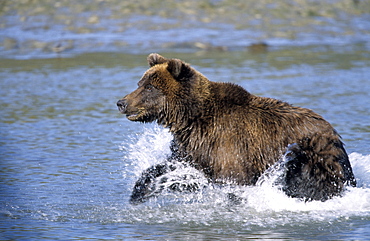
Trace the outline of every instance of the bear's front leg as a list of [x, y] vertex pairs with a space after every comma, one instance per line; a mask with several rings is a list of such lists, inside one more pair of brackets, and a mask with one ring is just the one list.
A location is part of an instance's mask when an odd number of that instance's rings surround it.
[[136, 182], [131, 195], [130, 198], [129, 202], [132, 204], [137, 204], [142, 203], [146, 201], [151, 197], [161, 192], [161, 188], [156, 186], [156, 179], [161, 176], [171, 171], [175, 170], [175, 167], [173, 165], [166, 163], [161, 163], [163, 164], [158, 164], [151, 167], [144, 171], [141, 176]]

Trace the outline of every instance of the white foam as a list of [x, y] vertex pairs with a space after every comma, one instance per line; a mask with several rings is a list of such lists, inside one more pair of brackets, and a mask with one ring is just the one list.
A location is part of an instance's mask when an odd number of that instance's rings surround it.
[[357, 181], [357, 187], [364, 188], [370, 188], [370, 155], [363, 155], [359, 153], [354, 152], [349, 155], [349, 157], [353, 170], [355, 176]]
[[[128, 153], [125, 157], [126, 162], [131, 163], [133, 170], [131, 170], [135, 175], [139, 176], [143, 171], [151, 166], [166, 161], [167, 156], [171, 154], [170, 147], [170, 143], [173, 137], [168, 130], [157, 125], [147, 125], [143, 128], [144, 132], [138, 134], [135, 138], [131, 137], [137, 142], [129, 143], [127, 147]], [[123, 147], [128, 144], [123, 143]]]

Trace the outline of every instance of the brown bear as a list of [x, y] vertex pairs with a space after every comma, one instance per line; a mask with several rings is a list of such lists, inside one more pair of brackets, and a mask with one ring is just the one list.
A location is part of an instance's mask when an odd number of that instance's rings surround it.
[[[147, 59], [150, 67], [138, 83], [138, 88], [117, 102], [118, 109], [131, 121], [146, 122], [156, 121], [160, 125], [168, 127], [174, 138], [171, 147], [173, 153], [166, 162], [152, 167], [145, 171], [136, 183], [130, 199], [132, 203], [142, 202], [159, 192], [153, 185], [153, 181], [176, 168], [173, 162], [178, 161], [187, 163], [204, 173], [211, 183], [232, 183], [240, 185], [254, 185], [264, 172], [284, 157], [287, 161], [283, 164], [284, 174], [280, 179], [283, 191], [289, 196], [303, 199], [307, 201], [314, 200], [324, 201], [332, 197], [341, 195], [346, 185], [356, 186], [356, 183], [349, 160], [340, 136], [332, 126], [319, 115], [311, 110], [294, 106], [276, 99], [255, 96], [236, 84], [209, 81], [206, 77], [186, 63], [178, 59], [168, 59], [158, 54], [150, 54]], [[197, 189], [195, 184], [189, 189]]]

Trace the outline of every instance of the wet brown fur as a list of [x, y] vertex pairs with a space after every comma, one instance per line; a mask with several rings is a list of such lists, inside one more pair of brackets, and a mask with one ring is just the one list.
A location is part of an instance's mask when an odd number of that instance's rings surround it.
[[276, 99], [255, 96], [238, 85], [227, 83], [212, 82], [185, 62], [177, 59], [167, 59], [157, 54], [151, 54], [148, 58], [150, 68], [140, 80], [138, 89], [126, 96], [121, 101], [125, 103], [120, 108], [122, 113], [126, 114], [130, 120], [145, 122], [157, 121], [159, 124], [169, 128], [179, 149], [179, 153], [188, 160], [192, 165], [201, 170], [214, 182], [231, 182], [242, 185], [253, 185], [264, 172], [268, 168], [281, 159], [289, 144], [294, 144], [289, 150], [287, 156], [290, 161], [285, 165], [286, 173], [284, 177], [284, 190], [289, 196], [303, 198], [307, 200], [325, 200], [342, 192], [345, 184], [355, 185], [355, 180], [341, 138], [331, 125], [320, 116], [311, 110], [294, 106]]

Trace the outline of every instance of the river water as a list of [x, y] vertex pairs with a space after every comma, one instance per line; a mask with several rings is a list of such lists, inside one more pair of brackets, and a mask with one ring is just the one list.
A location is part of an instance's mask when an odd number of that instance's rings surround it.
[[[299, 34], [297, 24], [288, 29], [295, 33], [296, 39], [279, 35], [276, 25], [271, 36], [260, 33], [255, 39], [249, 30], [228, 28], [233, 15], [227, 15], [226, 24], [207, 25], [207, 21], [214, 21], [213, 14], [203, 21], [194, 18], [189, 26], [177, 26], [166, 12], [160, 16], [128, 16], [130, 27], [119, 33], [109, 29], [111, 22], [104, 23], [98, 14], [99, 24], [106, 24], [103, 32], [86, 33], [58, 32], [59, 25], [54, 29], [45, 26], [56, 20], [42, 13], [27, 16], [34, 19], [33, 28], [18, 15], [4, 14], [0, 39], [3, 43], [0, 57], [0, 240], [244, 240], [248, 239], [317, 240], [370, 240], [370, 70], [369, 15], [357, 13], [347, 23], [345, 14], [339, 19], [325, 16], [315, 17], [315, 21], [329, 21], [331, 28], [321, 24], [318, 30], [299, 22], [308, 32]], [[147, 68], [146, 55], [157, 50], [164, 56], [179, 58], [188, 62], [211, 80], [238, 83], [253, 94], [281, 99], [295, 105], [313, 109], [330, 122], [343, 137], [358, 184], [357, 188], [349, 188], [344, 195], [325, 202], [305, 202], [287, 197], [268, 182], [256, 187], [207, 186], [197, 193], [166, 193], [143, 204], [135, 206], [129, 204], [128, 199], [134, 183], [144, 169], [165, 159], [169, 152], [170, 135], [167, 130], [152, 124], [132, 123], [119, 114], [115, 102], [136, 88], [137, 82]], [[259, 41], [262, 35], [268, 46], [267, 50], [255, 51], [247, 46]], [[190, 174], [201, 181], [205, 178], [193, 169], [179, 169], [179, 175]], [[172, 25], [166, 29], [143, 28], [151, 19], [155, 24]], [[242, 203], [232, 203], [227, 196], [231, 192], [243, 197]], [[159, 34], [158, 41], [148, 42], [147, 32]], [[125, 45], [112, 45], [119, 35], [125, 38]], [[340, 29], [352, 29], [353, 33], [342, 38]], [[58, 44], [69, 47], [60, 53], [54, 51]], [[197, 36], [197, 41], [190, 41], [191, 36]], [[229, 34], [219, 38], [225, 31]]]

